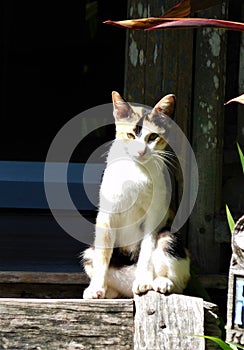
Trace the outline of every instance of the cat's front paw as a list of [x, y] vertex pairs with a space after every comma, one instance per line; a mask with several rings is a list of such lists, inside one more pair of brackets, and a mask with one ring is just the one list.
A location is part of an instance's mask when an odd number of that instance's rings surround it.
[[84, 290], [83, 295], [83, 299], [103, 299], [105, 298], [106, 290], [104, 287], [99, 288], [90, 285], [89, 287]]
[[142, 294], [147, 292], [148, 291], [153, 289], [153, 281], [150, 279], [137, 279], [133, 282], [133, 286], [132, 289], [134, 294]]
[[169, 278], [165, 277], [157, 277], [153, 282], [153, 290], [157, 292], [159, 292], [163, 294], [170, 293], [172, 293], [174, 285], [172, 281]]

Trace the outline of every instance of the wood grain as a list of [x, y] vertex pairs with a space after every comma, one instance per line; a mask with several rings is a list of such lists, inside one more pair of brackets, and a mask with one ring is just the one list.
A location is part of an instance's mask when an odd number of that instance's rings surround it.
[[0, 349], [23, 350], [48, 350], [61, 349], [76, 350], [83, 349], [87, 350], [100, 349], [133, 349], [133, 300], [98, 300], [88, 301], [76, 299], [0, 299]]
[[157, 350], [175, 349], [186, 350], [192, 349], [205, 350], [205, 343], [203, 338], [192, 336], [195, 335], [204, 335], [204, 317], [203, 300], [199, 298], [194, 298], [181, 295], [171, 295], [167, 296], [153, 292], [149, 292], [144, 296], [135, 298], [136, 311], [135, 320], [135, 335], [134, 350], [152, 349]]

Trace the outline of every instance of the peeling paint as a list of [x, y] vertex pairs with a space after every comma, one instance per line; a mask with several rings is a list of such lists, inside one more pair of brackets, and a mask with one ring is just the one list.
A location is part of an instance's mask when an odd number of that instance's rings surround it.
[[139, 62], [141, 66], [143, 65], [144, 61], [144, 53], [142, 49], [141, 49], [139, 53]]
[[158, 54], [158, 47], [156, 43], [155, 45], [153, 57], [153, 61], [155, 65], [157, 60]]
[[226, 14], [226, 5], [224, 2], [222, 5], [221, 11], [222, 9], [222, 15], [225, 16]]
[[213, 111], [213, 106], [212, 105], [208, 105], [207, 109], [207, 113], [211, 113], [209, 112]]
[[129, 48], [129, 55], [131, 64], [135, 67], [137, 66], [138, 56], [138, 51], [137, 44], [133, 38], [132, 36], [131, 38], [131, 42]]
[[202, 101], [201, 100], [199, 104], [202, 109], [205, 109], [203, 108], [207, 107], [207, 103]]
[[[213, 120], [210, 114], [207, 115], [206, 123], [201, 123], [200, 126], [202, 133], [205, 139], [205, 149], [215, 149], [217, 145], [217, 139], [214, 135], [213, 136], [216, 125], [216, 121], [213, 121]], [[206, 109], [212, 109], [212, 106], [210, 106]]]
[[216, 90], [219, 89], [219, 79], [217, 75], [214, 75], [213, 78], [214, 85]]
[[215, 62], [211, 62], [211, 61], [209, 58], [206, 63], [207, 67], [210, 68], [214, 69], [216, 65]]
[[213, 30], [209, 39], [209, 42], [213, 56], [218, 57], [220, 53], [221, 45], [220, 46], [221, 42], [220, 34], [216, 29], [214, 32]]
[[143, 18], [149, 17], [148, 16], [148, 10], [145, 6], [143, 13]]
[[211, 120], [209, 120], [208, 123], [208, 130], [212, 130], [214, 127], [214, 126]]
[[138, 10], [139, 17], [142, 17], [143, 13], [143, 6], [141, 2], [139, 2], [137, 6], [137, 10]]
[[200, 126], [202, 130], [202, 132], [204, 135], [208, 135], [210, 137], [209, 135], [211, 134], [209, 133], [213, 128], [214, 130], [214, 126], [211, 120], [208, 120], [207, 124], [206, 125], [202, 124]]
[[150, 6], [148, 3], [147, 15], [144, 17], [151, 17], [151, 11]]

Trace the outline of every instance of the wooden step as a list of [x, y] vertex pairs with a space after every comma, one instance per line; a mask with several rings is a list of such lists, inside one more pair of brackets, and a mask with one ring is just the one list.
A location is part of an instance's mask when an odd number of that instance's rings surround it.
[[[192, 335], [203, 335], [206, 331], [210, 335], [219, 336], [219, 331], [213, 311], [216, 306], [205, 302], [200, 298], [174, 294], [167, 296], [151, 291], [144, 295], [129, 299], [112, 299], [97, 300], [69, 299], [40, 299], [0, 298], [0, 349], [23, 350], [54, 350], [58, 349], [77, 350], [83, 349], [87, 350], [100, 349], [116, 350], [121, 349], [132, 349], [136, 350], [151, 349], [155, 350], [160, 349], [188, 350], [192, 349], [205, 350], [205, 339]], [[207, 330], [209, 322], [211, 326], [211, 331]], [[212, 326], [214, 322], [216, 327]]]

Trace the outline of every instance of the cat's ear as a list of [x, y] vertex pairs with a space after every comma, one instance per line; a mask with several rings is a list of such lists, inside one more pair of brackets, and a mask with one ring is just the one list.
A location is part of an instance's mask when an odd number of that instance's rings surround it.
[[127, 102], [122, 98], [118, 92], [114, 91], [112, 92], [113, 110], [113, 114], [115, 119], [118, 120], [125, 119], [129, 119], [131, 118], [133, 114], [133, 110]]
[[171, 118], [175, 117], [174, 116], [175, 108], [176, 104], [176, 100], [175, 95], [171, 94], [167, 94], [169, 95], [164, 96], [154, 107], [152, 111], [151, 115], [157, 114], [158, 115], [163, 114], [161, 115], [165, 115]]

